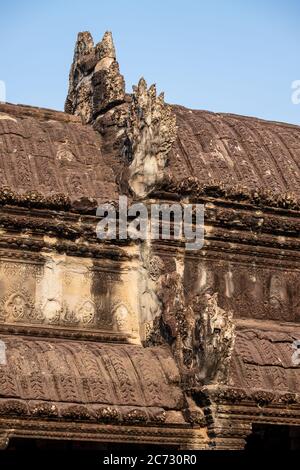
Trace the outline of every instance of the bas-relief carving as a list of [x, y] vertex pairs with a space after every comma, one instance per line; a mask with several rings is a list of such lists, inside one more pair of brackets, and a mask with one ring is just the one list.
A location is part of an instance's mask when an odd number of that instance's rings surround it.
[[234, 326], [232, 320], [232, 312], [220, 307], [217, 293], [211, 295], [205, 291], [205, 284], [211, 277], [209, 273], [197, 273], [196, 265], [190, 276], [194, 279], [189, 279], [189, 272], [184, 271], [192, 266], [185, 263], [183, 258], [179, 255], [161, 257], [147, 252], [144, 262], [149, 277], [144, 276], [148, 289], [152, 289], [159, 305], [158, 314], [152, 319], [152, 323], [144, 323], [144, 340], [146, 344], [159, 344], [165, 341], [169, 344], [180, 368], [182, 376], [187, 383], [192, 384], [218, 381], [222, 382], [226, 380], [229, 368], [229, 364], [234, 342]]
[[218, 305], [218, 295], [216, 293], [211, 296], [206, 293], [204, 302], [205, 306], [203, 308], [203, 301], [200, 302], [199, 308], [197, 308], [197, 300], [193, 304], [193, 310], [196, 318], [195, 333], [195, 338], [199, 348], [196, 358], [199, 370], [198, 379], [211, 382], [223, 382], [227, 380], [229, 371], [229, 366], [234, 345], [235, 333], [235, 329], [233, 321], [233, 315], [231, 311], [223, 309]]
[[73, 311], [64, 301], [60, 302], [56, 300], [50, 300], [48, 299], [45, 304], [38, 309], [41, 312], [40, 319], [46, 323], [54, 325], [58, 325], [65, 326], [65, 325], [74, 326], [78, 325], [85, 326], [83, 325], [92, 326], [95, 322], [97, 309], [95, 304], [92, 300], [88, 299], [80, 301], [74, 309]]
[[63, 255], [52, 255], [46, 255], [43, 276], [36, 290], [35, 307], [37, 311], [40, 311], [44, 323], [52, 325], [90, 327], [97, 323], [97, 328], [101, 327], [99, 318], [96, 318], [98, 312], [101, 319], [100, 312], [97, 311], [97, 306], [95, 302], [91, 297], [91, 286], [92, 282], [91, 261], [79, 261]]
[[146, 341], [150, 338], [154, 324], [154, 320], [160, 316], [162, 309], [161, 302], [158, 297], [159, 281], [164, 268], [163, 260], [158, 256], [152, 255], [148, 245], [144, 244], [141, 248], [141, 261], [138, 271], [139, 304], [139, 313], [140, 333], [142, 341]]
[[300, 283], [298, 273], [294, 271], [258, 266], [252, 263], [244, 264], [221, 261], [204, 261], [194, 260], [187, 263], [187, 271], [198, 274], [190, 274], [187, 283], [195, 292], [203, 294], [211, 294], [218, 293], [218, 302], [223, 309], [232, 311], [235, 317], [252, 318], [287, 321], [300, 321], [300, 300], [299, 291]]
[[[168, 345], [178, 363], [183, 384], [226, 383], [235, 339], [233, 316], [279, 320], [299, 320], [300, 307], [298, 273], [276, 268], [275, 261], [263, 260], [262, 255], [247, 255], [247, 241], [258, 230], [272, 235], [273, 249], [278, 231], [293, 235], [294, 241], [284, 240], [285, 249], [295, 245], [296, 223], [268, 215], [264, 217], [253, 212], [236, 217], [238, 210], [221, 206], [218, 211], [211, 207], [209, 216], [219, 231], [211, 234], [211, 240], [231, 242], [230, 254], [227, 258], [213, 245], [215, 262], [198, 260], [196, 255], [192, 262], [185, 259], [173, 245], [157, 247], [160, 253], [168, 252], [168, 256], [154, 255], [148, 245], [136, 272], [117, 276], [108, 283], [108, 275], [93, 271], [91, 260], [60, 256], [53, 253], [45, 255], [45, 264], [34, 273], [24, 263], [8, 263], [0, 280], [0, 315], [1, 321], [33, 323], [80, 328], [104, 328], [138, 337], [138, 325], [146, 346], [157, 341]], [[157, 97], [155, 87], [148, 88], [142, 79], [131, 96], [125, 96], [124, 83], [116, 61], [111, 35], [107, 33], [99, 44], [95, 46], [88, 32], [78, 36], [65, 111], [80, 115], [84, 122], [98, 124], [106, 160], [112, 147], [120, 167], [121, 155], [126, 162], [125, 167], [116, 171], [116, 182], [139, 198], [145, 196], [161, 183], [161, 189], [184, 195], [224, 198], [228, 206], [243, 200], [250, 204], [299, 209], [298, 200], [286, 195], [282, 198], [260, 190], [257, 195], [255, 178], [248, 174], [248, 190], [240, 192], [238, 186], [215, 185], [202, 187], [201, 180], [207, 180], [207, 172], [189, 157], [189, 152], [200, 154], [194, 145], [199, 136], [205, 153], [210, 149], [218, 174], [226, 163], [233, 168], [232, 156], [222, 152], [225, 148], [219, 137], [226, 134], [229, 123], [241, 133], [246, 143], [255, 133], [247, 123], [227, 117], [209, 116], [166, 106], [162, 96]], [[85, 378], [84, 392], [88, 391], [88, 400], [98, 393], [102, 402], [108, 390], [107, 383], [103, 387], [94, 381], [113, 374], [118, 379], [111, 388], [116, 391], [116, 383], [120, 382], [119, 393], [132, 401], [139, 389], [127, 373], [130, 358], [143, 358], [151, 348], [142, 348], [122, 350], [122, 346], [100, 345], [99, 354], [92, 354], [95, 346], [92, 342], [82, 345], [80, 340], [71, 349], [70, 344], [58, 346], [48, 340], [31, 348], [30, 343], [22, 346], [13, 359], [12, 369], [28, 397], [28, 388], [32, 387], [32, 398], [42, 397], [44, 372], [49, 366], [47, 377], [62, 373], [63, 379], [58, 386], [58, 399], [78, 400], [77, 379], [70, 376], [70, 363], [78, 369], [78, 376]], [[75, 169], [76, 161], [84, 163], [79, 154], [85, 157], [85, 152], [76, 152], [80, 147], [63, 139], [64, 130], [54, 151], [69, 196], [86, 193], [82, 174]], [[282, 369], [274, 371], [274, 387], [289, 387], [279, 354], [278, 337], [262, 338], [260, 332], [257, 336], [258, 365], [253, 364], [253, 353], [245, 368], [250, 390], [259, 374], [258, 361], [265, 355], [265, 365]], [[32, 187], [27, 155], [12, 156], [11, 165], [20, 168], [17, 187]], [[153, 368], [145, 356], [145, 362], [137, 361], [132, 378], [142, 369], [144, 373], [141, 394], [154, 389], [156, 384], [149, 380]], [[178, 164], [174, 173], [174, 155], [170, 151], [177, 134], [174, 111], [179, 119], [184, 119], [176, 144]], [[48, 173], [42, 187], [52, 189], [49, 161], [44, 159], [36, 173]], [[202, 177], [182, 180], [183, 163], [190, 166], [188, 173], [200, 171]], [[231, 420], [222, 432], [219, 421], [213, 431], [218, 436], [234, 433]], [[247, 341], [252, 345], [256, 341], [253, 333], [241, 343], [239, 359], [243, 357]], [[37, 364], [44, 359], [48, 362], [39, 379]], [[277, 191], [276, 175], [267, 173], [267, 179]], [[90, 168], [98, 167], [99, 148], [97, 143], [94, 166], [89, 159]], [[48, 144], [37, 145], [44, 156], [49, 154]], [[232, 241], [232, 236], [243, 243], [242, 252]], [[274, 134], [263, 131], [266, 145]], [[25, 351], [30, 359], [37, 353], [38, 361], [26, 360]], [[19, 341], [19, 337], [12, 337], [12, 349]], [[269, 238], [259, 240], [258, 251]], [[261, 146], [255, 144], [253, 148], [263, 154]], [[9, 390], [12, 382], [5, 378], [4, 382]], [[273, 157], [284, 159], [279, 153], [273, 152]], [[158, 389], [157, 397], [167, 396]], [[267, 169], [266, 162], [261, 161], [263, 170]], [[169, 179], [171, 185], [165, 185], [164, 179]], [[234, 144], [233, 154], [240, 147]], [[65, 360], [68, 349], [70, 362]], [[63, 395], [59, 387], [67, 389]], [[191, 415], [194, 407], [189, 403]], [[237, 333], [236, 346], [240, 342]], [[233, 258], [242, 262], [231, 262]]]
[[30, 305], [30, 303], [22, 293], [14, 293], [9, 296], [8, 300], [4, 303], [4, 315], [10, 316], [11, 317], [17, 320], [24, 317], [28, 317], [29, 312], [33, 309], [33, 305]]
[[0, 263], [0, 284], [1, 288], [0, 301], [0, 321], [5, 322], [21, 322], [26, 321], [37, 322], [40, 318], [40, 313], [35, 308], [34, 298], [35, 296], [35, 287], [39, 284], [41, 277], [42, 269], [41, 265], [37, 264], [10, 262], [3, 259]]
[[[262, 319], [285, 320], [297, 318], [297, 311], [299, 300], [297, 272], [280, 270], [272, 267], [257, 266], [253, 263], [245, 264], [219, 260], [214, 263], [210, 260], [186, 259], [183, 264], [179, 262], [178, 253], [174, 257], [176, 268], [170, 269], [170, 256], [158, 256], [151, 254], [151, 249], [146, 249], [143, 261], [143, 268], [140, 272], [140, 285], [143, 286], [141, 304], [141, 317], [145, 344], [160, 344], [165, 341], [169, 343], [185, 380], [189, 383], [227, 383], [236, 334], [233, 317], [254, 317]], [[150, 299], [155, 299], [156, 308], [154, 317]]]
[[96, 308], [95, 303], [88, 299], [89, 300], [84, 300], [79, 307], [78, 310], [79, 321], [83, 323], [89, 324], [93, 322], [95, 318]]
[[113, 326], [114, 330], [121, 333], [125, 333], [136, 334], [137, 332], [137, 323], [135, 317], [133, 313], [128, 305], [121, 301], [115, 301], [113, 306], [112, 315]]
[[140, 343], [139, 324], [139, 301], [138, 276], [136, 266], [129, 264], [123, 264], [123, 271], [118, 273], [117, 279], [113, 283], [111, 289], [111, 301], [110, 314], [112, 325], [114, 331], [127, 334], [131, 337], [130, 341], [134, 343]]
[[20, 262], [0, 261], [0, 284], [1, 288], [0, 301], [0, 322], [7, 323], [37, 324], [61, 327], [73, 327], [116, 331], [129, 334], [137, 330], [132, 309], [123, 299], [121, 295], [111, 297], [114, 283], [117, 283], [117, 278], [112, 274], [94, 270], [91, 261], [74, 259], [61, 255], [45, 255], [45, 261], [44, 265]]

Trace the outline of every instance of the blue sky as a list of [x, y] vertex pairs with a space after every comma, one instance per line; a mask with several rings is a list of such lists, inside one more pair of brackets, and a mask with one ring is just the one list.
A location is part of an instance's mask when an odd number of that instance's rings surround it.
[[6, 82], [7, 101], [57, 109], [63, 109], [67, 89], [69, 68], [78, 31], [89, 30], [98, 43], [106, 29], [113, 32], [120, 68], [125, 77], [128, 92], [142, 75], [149, 84], [155, 82], [159, 91], [165, 91], [166, 101], [194, 108], [235, 113], [300, 124], [300, 105], [291, 104], [291, 83], [295, 80], [300, 80], [300, 0], [210, 0], [204, 1], [152, 0], [148, 2], [133, 0], [51, 0], [6, 1], [0, 0], [0, 79]]

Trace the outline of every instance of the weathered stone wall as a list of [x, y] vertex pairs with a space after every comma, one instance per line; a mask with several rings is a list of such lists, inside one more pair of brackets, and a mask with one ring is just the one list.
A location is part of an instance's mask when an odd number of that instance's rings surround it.
[[91, 259], [74, 257], [53, 253], [43, 253], [38, 262], [26, 259], [16, 260], [3, 258], [0, 262], [1, 304], [1, 312], [0, 321], [6, 324], [28, 324], [69, 328], [114, 331], [126, 334], [137, 339], [138, 333], [138, 324], [133, 312], [136, 312], [135, 297], [131, 298], [132, 290], [128, 290], [128, 284], [134, 285], [131, 271], [124, 273], [120, 268], [114, 271], [113, 265], [108, 268], [100, 264], [95, 266]]
[[[299, 208], [298, 184], [299, 128], [171, 107], [142, 78], [131, 95], [126, 94], [110, 32], [95, 46], [89, 33], [80, 33], [76, 44], [66, 103], [66, 114], [9, 105], [0, 106], [0, 175], [2, 183], [0, 190], [0, 329], [3, 338], [0, 369], [0, 430], [3, 444], [15, 431], [27, 436], [29, 419], [31, 433], [46, 436], [51, 432], [60, 437], [67, 422], [70, 439], [82, 432], [86, 439], [167, 443], [193, 447], [242, 448], [254, 422], [300, 424], [299, 366], [292, 363], [293, 343], [299, 334]], [[99, 240], [96, 236], [96, 208], [99, 202], [117, 202], [118, 194], [126, 194], [133, 202], [200, 203], [205, 206], [205, 243], [200, 251], [185, 250], [185, 240]], [[283, 173], [287, 160], [289, 164], [288, 177]]]
[[0, 262], [0, 325], [26, 329], [42, 327], [54, 331], [75, 329], [79, 337], [82, 332], [110, 336], [134, 343], [140, 342], [139, 331], [137, 282], [138, 275], [137, 250], [133, 247], [122, 248], [117, 245], [100, 244], [96, 236], [97, 218], [78, 214], [70, 217], [65, 231], [58, 225], [52, 224], [51, 219], [57, 216], [59, 212], [38, 209], [28, 210], [25, 220], [22, 215], [22, 208], [16, 208], [2, 211], [2, 220]]

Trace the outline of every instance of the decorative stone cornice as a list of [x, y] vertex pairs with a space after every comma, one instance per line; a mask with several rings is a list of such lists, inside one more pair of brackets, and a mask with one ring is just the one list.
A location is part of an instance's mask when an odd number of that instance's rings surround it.
[[195, 177], [188, 177], [176, 182], [168, 174], [156, 187], [153, 192], [152, 196], [159, 196], [159, 191], [181, 196], [180, 197], [188, 196], [193, 200], [197, 200], [203, 197], [208, 197], [258, 206], [264, 208], [271, 207], [300, 211], [300, 201], [296, 194], [291, 192], [281, 193], [276, 193], [267, 189], [260, 189], [250, 190], [242, 186], [225, 184], [221, 181], [214, 180], [208, 181], [204, 184]]

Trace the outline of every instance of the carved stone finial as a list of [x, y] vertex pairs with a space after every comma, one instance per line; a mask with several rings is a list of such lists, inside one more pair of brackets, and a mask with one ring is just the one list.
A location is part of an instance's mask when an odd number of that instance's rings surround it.
[[116, 59], [116, 55], [112, 34], [111, 32], [105, 32], [105, 33], [101, 42], [100, 42], [96, 45], [96, 49], [98, 56], [98, 60], [104, 59], [107, 58]]
[[133, 87], [133, 96], [129, 114], [127, 133], [127, 144], [129, 148], [129, 153], [132, 161], [129, 170], [129, 185], [135, 194], [141, 197], [145, 196], [164, 176], [164, 170], [167, 161], [167, 157], [172, 145], [175, 140], [177, 131], [176, 124], [176, 117], [172, 114], [170, 106], [165, 104], [163, 92], [157, 97], [155, 85], [151, 85], [149, 90], [145, 81], [142, 77], [137, 86]]
[[123, 77], [119, 71], [119, 67], [116, 56], [111, 32], [106, 32], [101, 42], [94, 46], [92, 35], [88, 32], [83, 32], [78, 34], [77, 42], [75, 46], [74, 57], [70, 72], [69, 81], [69, 90], [65, 105], [65, 111], [71, 114], [80, 115], [84, 123], [92, 122], [97, 115], [104, 112], [117, 104], [123, 102], [125, 95], [125, 86]]
[[126, 95], [124, 79], [120, 73], [111, 32], [105, 32], [102, 41], [95, 45], [89, 32], [79, 33], [74, 53], [74, 57], [69, 79], [69, 90], [65, 105], [65, 112], [81, 116], [83, 122], [93, 124], [94, 128], [100, 132], [105, 142], [107, 153], [119, 158], [123, 154], [128, 158], [129, 164], [119, 177], [126, 192], [128, 188], [138, 197], [144, 197], [163, 179], [168, 155], [177, 133], [176, 118], [171, 111], [171, 107], [165, 104], [163, 93], [157, 96], [154, 84], [148, 89], [144, 78], [140, 79], [138, 86], [133, 87], [133, 95]]
[[229, 365], [234, 346], [235, 332], [235, 326], [233, 320], [233, 316], [232, 312], [221, 308], [218, 304], [218, 296], [215, 292], [213, 295], [206, 295], [206, 308], [200, 310], [200, 319], [198, 335], [199, 346], [198, 356], [199, 366], [201, 371], [200, 375], [204, 381], [213, 383], [217, 382], [221, 383], [226, 382], [229, 370]]
[[93, 39], [90, 33], [91, 32], [86, 31], [78, 33], [76, 44], [75, 46], [74, 57], [78, 59], [90, 53], [92, 50], [94, 46]]

